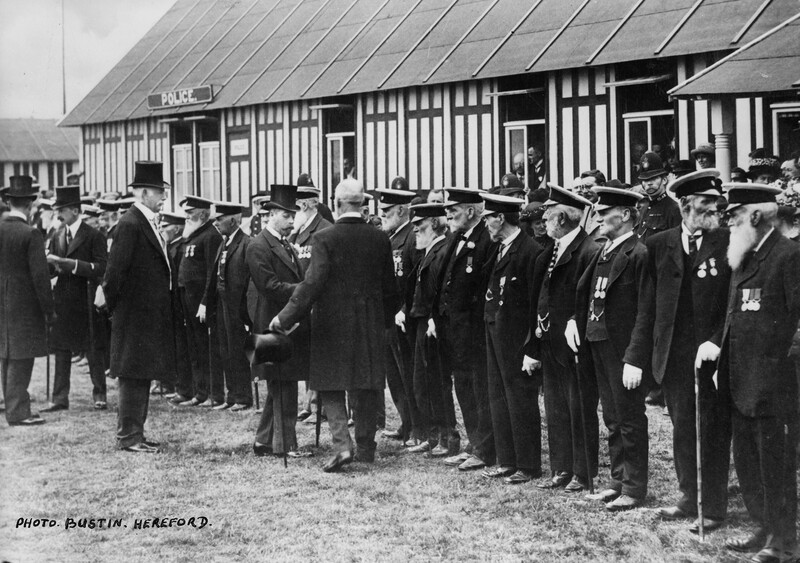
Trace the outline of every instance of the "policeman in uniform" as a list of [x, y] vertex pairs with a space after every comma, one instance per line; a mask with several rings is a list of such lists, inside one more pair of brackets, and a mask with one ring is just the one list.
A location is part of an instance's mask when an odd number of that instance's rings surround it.
[[579, 281], [576, 292], [576, 317], [568, 322], [565, 334], [567, 343], [576, 354], [582, 342], [587, 342], [593, 359], [608, 437], [612, 481], [609, 487], [590, 498], [605, 502], [608, 511], [622, 511], [640, 506], [646, 497], [648, 477], [648, 425], [644, 403], [646, 392], [642, 377], [650, 365], [652, 350], [652, 334], [654, 295], [653, 281], [649, 271], [646, 248], [633, 232], [636, 216], [636, 204], [643, 196], [632, 191], [608, 187], [594, 187], [599, 199], [595, 205], [601, 225], [598, 231], [609, 240], [595, 255]]
[[[696, 391], [700, 393], [703, 488], [704, 530], [717, 529], [726, 516], [730, 436], [727, 402], [712, 381], [724, 324], [730, 269], [727, 262], [728, 231], [719, 228], [716, 203], [722, 192], [718, 169], [708, 169], [688, 174], [672, 182], [668, 189], [679, 198], [683, 220], [680, 226], [652, 236], [646, 242], [651, 270], [654, 276], [656, 293], [653, 360], [653, 374], [656, 382], [661, 385], [673, 425], [673, 455], [681, 497], [676, 506], [660, 508], [659, 515], [668, 520], [697, 517], [696, 408]], [[695, 390], [695, 367], [700, 368], [699, 391]], [[704, 361], [697, 367], [695, 360], [698, 356]], [[696, 532], [700, 525], [696, 522], [691, 529]]]

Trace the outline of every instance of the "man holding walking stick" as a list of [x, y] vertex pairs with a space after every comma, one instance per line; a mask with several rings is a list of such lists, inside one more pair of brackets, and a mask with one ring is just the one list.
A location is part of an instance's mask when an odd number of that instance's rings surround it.
[[[730, 270], [727, 260], [728, 232], [719, 228], [716, 202], [721, 193], [718, 169], [706, 169], [675, 179], [668, 188], [679, 199], [682, 225], [654, 235], [646, 241], [651, 270], [654, 276], [656, 299], [654, 328], [653, 375], [662, 388], [673, 426], [673, 446], [675, 467], [681, 497], [676, 505], [659, 509], [659, 516], [665, 520], [696, 519], [690, 530], [697, 533], [702, 525], [704, 531], [711, 531], [721, 526], [726, 516], [730, 437], [728, 404], [713, 381], [725, 317]], [[699, 433], [702, 456], [697, 459], [695, 435]], [[703, 518], [701, 522], [698, 508], [698, 496], [702, 490]], [[699, 379], [695, 397], [695, 363], [696, 359]], [[696, 428], [695, 418], [699, 413], [701, 428]], [[698, 465], [702, 466], [701, 481], [698, 480]], [[697, 414], [695, 403], [697, 398], [701, 407]]]

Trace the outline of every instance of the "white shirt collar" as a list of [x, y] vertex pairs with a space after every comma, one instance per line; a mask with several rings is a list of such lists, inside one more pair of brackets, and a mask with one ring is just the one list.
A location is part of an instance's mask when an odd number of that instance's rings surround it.
[[8, 216], [13, 217], [22, 218], [27, 224], [28, 220], [28, 219], [25, 215], [25, 214], [17, 210], [13, 209], [12, 209], [8, 212]]
[[82, 222], [83, 221], [79, 218], [71, 225], [67, 226], [73, 239], [77, 236], [78, 229], [79, 229]]
[[133, 205], [139, 209], [144, 215], [147, 220], [151, 222], [155, 221], [156, 217], [156, 213], [155, 213], [140, 202], [136, 201]]
[[445, 235], [441, 235], [437, 237], [428, 245], [428, 246], [425, 250], [425, 251], [426, 257], [430, 251], [437, 243], [445, 238]]
[[688, 230], [688, 228], [684, 222], [681, 222], [681, 237], [683, 249], [686, 254], [690, 254], [689, 243], [689, 236], [695, 235], [695, 241], [698, 251], [702, 245], [703, 231], [699, 229], [693, 233]]
[[363, 218], [360, 212], [350, 211], [352, 212], [346, 212], [338, 216], [338, 219], [347, 218], [359, 218], [363, 219]]
[[232, 242], [235, 237], [236, 237], [237, 233], [241, 231], [241, 227], [237, 227], [237, 228], [232, 234], [228, 236], [225, 246], [228, 247]]
[[506, 247], [510, 246], [510, 245], [519, 235], [521, 231], [521, 229], [517, 227], [515, 232], [514, 232], [503, 240], [501, 244]]
[[276, 231], [268, 224], [266, 224], [264, 228], [278, 240], [281, 241], [285, 238]]
[[617, 238], [610, 242], [610, 243], [603, 252], [606, 254], [610, 252], [620, 245], [629, 238], [634, 235], [634, 231], [630, 231]]
[[469, 238], [479, 223], [477, 223], [470, 228], [464, 233], [463, 234], [464, 238], [467, 239]]
[[754, 252], [758, 252], [765, 242], [775, 229], [772, 227], [765, 235], [761, 240], [757, 246], [755, 247]]
[[581, 230], [579, 225], [578, 226], [558, 240], [558, 248], [557, 259], [559, 259], [563, 254], [565, 250], [575, 239]]

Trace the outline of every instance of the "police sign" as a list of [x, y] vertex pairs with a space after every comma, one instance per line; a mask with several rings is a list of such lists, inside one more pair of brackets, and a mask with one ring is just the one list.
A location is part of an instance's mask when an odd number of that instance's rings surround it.
[[148, 95], [147, 101], [149, 110], [152, 110], [210, 102], [213, 98], [212, 86], [208, 85], [191, 88], [187, 88], [167, 92], [155, 93]]

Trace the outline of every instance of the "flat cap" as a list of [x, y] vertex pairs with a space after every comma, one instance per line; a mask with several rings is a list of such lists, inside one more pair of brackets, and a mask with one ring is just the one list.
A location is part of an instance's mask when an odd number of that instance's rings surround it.
[[195, 209], [209, 209], [213, 205], [213, 201], [199, 196], [187, 195], [180, 201], [179, 205], [188, 210]]
[[519, 213], [524, 202], [525, 201], [515, 197], [497, 194], [485, 193], [482, 195], [485, 205], [483, 216], [499, 213]]
[[589, 200], [556, 184], [548, 183], [548, 187], [550, 188], [549, 197], [544, 203], [545, 206], [556, 205], [565, 205], [581, 209], [592, 206], [592, 204]]
[[449, 187], [451, 188], [444, 188], [447, 194], [447, 201], [445, 205], [468, 204], [478, 204], [483, 202], [481, 195], [484, 191], [477, 189]]
[[412, 222], [418, 222], [429, 217], [444, 217], [446, 208], [445, 205], [438, 203], [422, 203], [420, 204], [409, 206], [412, 213]]
[[672, 192], [679, 198], [692, 195], [703, 195], [718, 196], [722, 195], [722, 191], [721, 187], [722, 183], [719, 179], [720, 173], [718, 169], [711, 168], [701, 170], [689, 173], [674, 180], [668, 185], [668, 189]]
[[230, 202], [214, 202], [215, 209], [216, 213], [216, 217], [220, 217], [230, 215], [234, 215], [245, 211], [249, 208], [243, 205]]
[[725, 190], [728, 203], [727, 210], [729, 211], [743, 205], [765, 203], [777, 203], [776, 196], [783, 192], [780, 188], [764, 184], [750, 183], [727, 183], [722, 185], [723, 190]]
[[408, 190], [396, 189], [385, 189], [382, 188], [374, 190], [377, 198], [380, 209], [385, 209], [397, 205], [401, 205], [410, 204], [412, 200], [417, 194], [414, 192]]
[[595, 204], [595, 210], [603, 210], [618, 206], [625, 207], [634, 207], [643, 197], [643, 195], [630, 190], [605, 186], [598, 186], [591, 189], [598, 195], [599, 199]]

